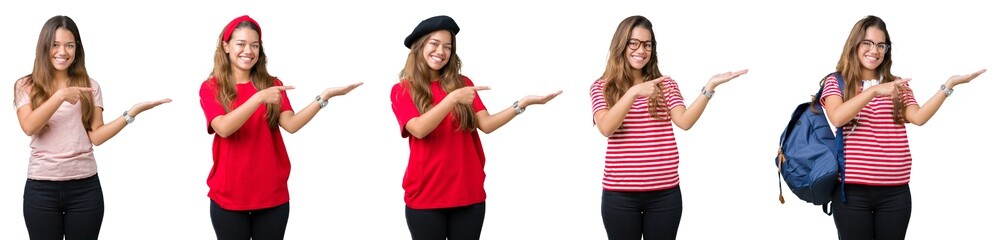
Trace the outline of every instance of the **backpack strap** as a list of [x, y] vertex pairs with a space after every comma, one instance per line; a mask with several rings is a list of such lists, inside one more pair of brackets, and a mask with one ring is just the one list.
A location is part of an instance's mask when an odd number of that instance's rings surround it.
[[[843, 130], [843, 126], [837, 128], [834, 143], [834, 149], [840, 177], [840, 201], [846, 203], [846, 198], [844, 188], [846, 177], [845, 170], [846, 166], [845, 159], [845, 143]], [[838, 72], [834, 72], [827, 76], [833, 75], [837, 80], [838, 86], [843, 94], [845, 87], [843, 76]], [[828, 205], [831, 203], [827, 203], [823, 205], [823, 212], [828, 215], [832, 215], [832, 206]], [[825, 83], [824, 85], [817, 94], [814, 104], [818, 104], [820, 97], [825, 86]]]
[[[845, 194], [844, 189], [846, 178], [845, 170], [846, 166], [845, 153], [845, 142], [843, 130], [843, 126], [838, 127], [835, 140], [835, 148], [838, 166], [839, 166], [840, 178], [840, 193], [842, 202], [846, 203], [846, 198]], [[845, 87], [845, 85], [843, 77], [840, 73], [834, 72], [836, 73], [832, 73], [836, 78], [841, 91], [843, 94]], [[832, 208], [831, 211], [832, 214]]]

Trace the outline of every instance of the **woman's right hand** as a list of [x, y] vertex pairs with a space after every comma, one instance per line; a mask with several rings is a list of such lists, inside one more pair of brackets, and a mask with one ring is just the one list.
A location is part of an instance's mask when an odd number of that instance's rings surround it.
[[281, 97], [281, 93], [284, 91], [294, 89], [294, 86], [275, 86], [259, 91], [253, 95], [260, 99], [263, 103], [267, 104], [271, 104], [280, 103]]
[[93, 90], [92, 88], [80, 87], [67, 87], [56, 91], [55, 96], [59, 96], [62, 100], [71, 104], [76, 104], [81, 98], [84, 93], [90, 94]]
[[637, 85], [632, 86], [629, 90], [636, 96], [653, 97], [657, 94], [655, 89], [657, 85], [661, 84], [662, 81], [669, 77], [667, 75], [662, 77], [647, 81]]
[[487, 86], [468, 86], [453, 91], [446, 96], [446, 98], [449, 98], [459, 104], [472, 104], [475, 98], [475, 94], [479, 91], [491, 89]]
[[905, 79], [898, 79], [894, 81], [880, 84], [873, 86], [872, 89], [876, 96], [883, 96], [895, 98], [900, 92], [902, 90], [906, 88], [906, 83], [912, 79], [907, 78]]

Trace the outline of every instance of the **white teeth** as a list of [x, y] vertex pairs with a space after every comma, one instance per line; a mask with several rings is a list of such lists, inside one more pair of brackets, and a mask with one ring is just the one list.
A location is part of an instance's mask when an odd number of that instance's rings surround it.
[[432, 59], [438, 61], [443, 61], [443, 59], [439, 57], [435, 56], [431, 56]]
[[644, 60], [644, 57], [636, 56], [632, 56], [632, 60], [633, 59], [637, 61], [640, 61]]

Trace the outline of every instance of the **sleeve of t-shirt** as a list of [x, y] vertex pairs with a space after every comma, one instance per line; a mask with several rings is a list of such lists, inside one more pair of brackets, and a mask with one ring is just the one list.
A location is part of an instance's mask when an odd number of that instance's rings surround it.
[[668, 78], [661, 82], [661, 88], [667, 103], [668, 110], [671, 110], [676, 107], [681, 106], [685, 106], [683, 97], [681, 96], [678, 85], [673, 79]]
[[598, 111], [604, 109], [608, 109], [607, 104], [605, 99], [603, 90], [605, 81], [603, 80], [598, 80], [593, 83], [591, 87], [590, 93], [592, 102], [592, 115]]
[[207, 130], [208, 134], [215, 134], [214, 130], [211, 126], [211, 121], [217, 117], [225, 114], [225, 111], [223, 107], [216, 99], [216, 92], [217, 88], [216, 84], [214, 80], [207, 80], [203, 82], [200, 91], [200, 102], [204, 113], [206, 118]]
[[[478, 92], [477, 92], [474, 97], [473, 104], [472, 102], [473, 113], [477, 113], [481, 111], [486, 110], [486, 108], [482, 101]], [[475, 86], [473, 82], [468, 78], [463, 76], [463, 80], [467, 87], [468, 86]]]
[[23, 106], [30, 104], [31, 102], [30, 96], [31, 86], [25, 84], [28, 78], [24, 77], [15, 82], [15, 109], [19, 109]]
[[597, 80], [592, 84], [590, 93], [592, 101], [592, 123], [596, 125], [596, 121], [593, 119], [593, 115], [597, 113], [596, 112], [600, 110], [607, 109], [607, 105], [606, 101], [604, 97], [604, 88], [605, 80]]
[[821, 106], [825, 107], [825, 98], [829, 96], [837, 96], [843, 98], [843, 94], [840, 88], [836, 77], [831, 75], [825, 80], [823, 90], [820, 97], [820, 102]]
[[[291, 106], [289, 100], [287, 96], [287, 91], [282, 91], [281, 94], [281, 107], [280, 112], [291, 111], [295, 112], [294, 111]], [[275, 86], [284, 86], [282, 81], [281, 81], [276, 78], [275, 79]]]
[[103, 100], [102, 91], [100, 85], [95, 81], [96, 80], [90, 79], [90, 83], [91, 87], [93, 90], [92, 95], [93, 93], [93, 103], [95, 107], [99, 107], [103, 109]]
[[410, 136], [410, 133], [405, 128], [406, 123], [410, 120], [419, 116], [419, 112], [410, 95], [409, 90], [403, 87], [401, 83], [397, 83], [392, 87], [390, 95], [391, 106], [399, 125], [402, 139]]
[[904, 84], [906, 87], [901, 90], [901, 96], [903, 101], [903, 105], [906, 106], [914, 105], [918, 105], [917, 101], [916, 101], [912, 90], [909, 86], [909, 82]]

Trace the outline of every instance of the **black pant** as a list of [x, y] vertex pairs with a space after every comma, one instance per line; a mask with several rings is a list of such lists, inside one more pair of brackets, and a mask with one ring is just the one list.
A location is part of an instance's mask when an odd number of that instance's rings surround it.
[[405, 217], [413, 240], [479, 240], [485, 215], [485, 202], [481, 202], [473, 205], [459, 207], [438, 209], [414, 209], [407, 207], [405, 209]]
[[839, 183], [832, 203], [833, 216], [840, 239], [845, 240], [863, 239], [868, 240], [904, 239], [911, 214], [912, 207], [910, 190], [908, 185], [896, 186], [872, 186], [848, 184], [844, 187], [847, 203], [842, 202]]
[[622, 192], [603, 190], [601, 212], [609, 240], [635, 240], [644, 239], [648, 240], [675, 239], [682, 214], [682, 200], [680, 186], [670, 189], [645, 192]]
[[283, 239], [289, 215], [290, 203], [285, 203], [281, 205], [269, 208], [246, 211], [232, 211], [223, 209], [213, 201], [210, 201], [210, 210], [211, 220], [218, 240], [246, 240], [252, 238], [256, 240]]
[[83, 179], [63, 181], [27, 180], [25, 186], [23, 201], [23, 213], [30, 240], [61, 240], [65, 236], [66, 240], [89, 239], [97, 239], [100, 231], [104, 213], [104, 203], [102, 190], [98, 176], [96, 175]]

